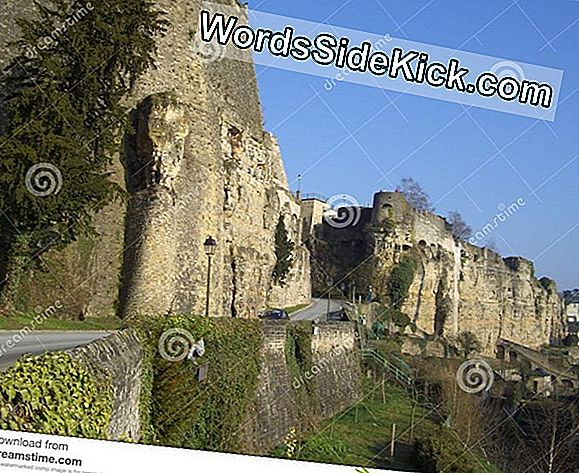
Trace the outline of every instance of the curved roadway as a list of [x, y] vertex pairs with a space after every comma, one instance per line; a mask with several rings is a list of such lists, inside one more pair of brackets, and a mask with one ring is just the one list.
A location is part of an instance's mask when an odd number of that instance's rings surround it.
[[[299, 320], [322, 321], [327, 321], [328, 305], [328, 299], [322, 299], [314, 298], [311, 305], [290, 315], [290, 319], [295, 321]], [[338, 316], [341, 314], [342, 302], [338, 300], [330, 300], [330, 319], [334, 316]]]
[[68, 350], [94, 341], [110, 335], [110, 332], [99, 331], [81, 332], [32, 332], [25, 335], [21, 336], [18, 331], [0, 331], [0, 370], [4, 370], [16, 362], [17, 359], [26, 354], [35, 355], [40, 355], [48, 352]]

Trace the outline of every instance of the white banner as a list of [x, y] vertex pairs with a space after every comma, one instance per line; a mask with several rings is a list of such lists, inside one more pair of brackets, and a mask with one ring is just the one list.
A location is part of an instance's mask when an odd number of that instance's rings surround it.
[[59, 473], [121, 473], [137, 471], [141, 473], [149, 473], [191, 471], [235, 472], [239, 471], [288, 473], [298, 472], [303, 473], [372, 473], [386, 470], [322, 464], [269, 458], [152, 446], [44, 435], [0, 430], [0, 471], [4, 473], [29, 471]]

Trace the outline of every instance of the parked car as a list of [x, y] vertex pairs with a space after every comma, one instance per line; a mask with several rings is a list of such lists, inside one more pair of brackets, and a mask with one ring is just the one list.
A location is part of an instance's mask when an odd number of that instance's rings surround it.
[[340, 307], [340, 309], [333, 312], [330, 312], [327, 317], [328, 321], [349, 321], [349, 319], [344, 309]]
[[289, 316], [287, 312], [285, 310], [281, 309], [269, 309], [259, 314], [259, 318], [261, 319], [270, 320], [289, 320]]

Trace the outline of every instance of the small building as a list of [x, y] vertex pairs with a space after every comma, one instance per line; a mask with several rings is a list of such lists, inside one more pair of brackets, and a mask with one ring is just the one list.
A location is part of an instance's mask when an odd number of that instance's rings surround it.
[[575, 302], [573, 303], [568, 303], [565, 308], [565, 312], [566, 318], [567, 323], [575, 323], [579, 322], [579, 303]]
[[307, 194], [301, 198], [302, 218], [302, 240], [306, 241], [310, 236], [314, 235], [314, 230], [315, 226], [320, 224], [323, 222], [324, 214], [331, 208], [324, 197], [312, 194]]

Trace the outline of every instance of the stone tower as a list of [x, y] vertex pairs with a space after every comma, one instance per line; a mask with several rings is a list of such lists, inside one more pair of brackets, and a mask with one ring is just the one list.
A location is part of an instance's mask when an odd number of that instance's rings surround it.
[[[211, 315], [252, 317], [268, 305], [285, 306], [306, 302], [310, 298], [309, 257], [307, 250], [301, 244], [301, 212], [299, 204], [289, 190], [278, 145], [274, 137], [264, 131], [255, 72], [250, 56], [241, 61], [224, 58], [219, 54], [201, 54], [194, 42], [202, 4], [201, 0], [158, 0], [157, 4], [165, 13], [170, 26], [166, 36], [159, 41], [156, 68], [147, 72], [136, 85], [127, 102], [132, 112], [135, 134], [126, 137], [120, 146], [116, 175], [124, 184], [129, 196], [127, 208], [115, 206], [96, 219], [100, 237], [91, 245], [90, 268], [77, 266], [79, 248], [74, 246], [66, 250], [67, 267], [91, 274], [94, 290], [88, 290], [84, 310], [89, 315], [112, 315], [116, 305], [121, 316], [149, 313], [204, 313], [208, 261], [202, 244], [211, 234], [218, 242], [211, 278]], [[277, 287], [271, 277], [275, 259], [274, 230], [280, 215], [284, 218], [289, 236], [296, 244], [293, 269], [284, 288]], [[247, 14], [236, 0], [217, 2], [232, 7], [241, 15]], [[0, 24], [10, 23], [12, 14], [3, 10]], [[63, 259], [63, 255], [52, 255], [53, 260]], [[44, 277], [35, 273], [36, 282]]]

